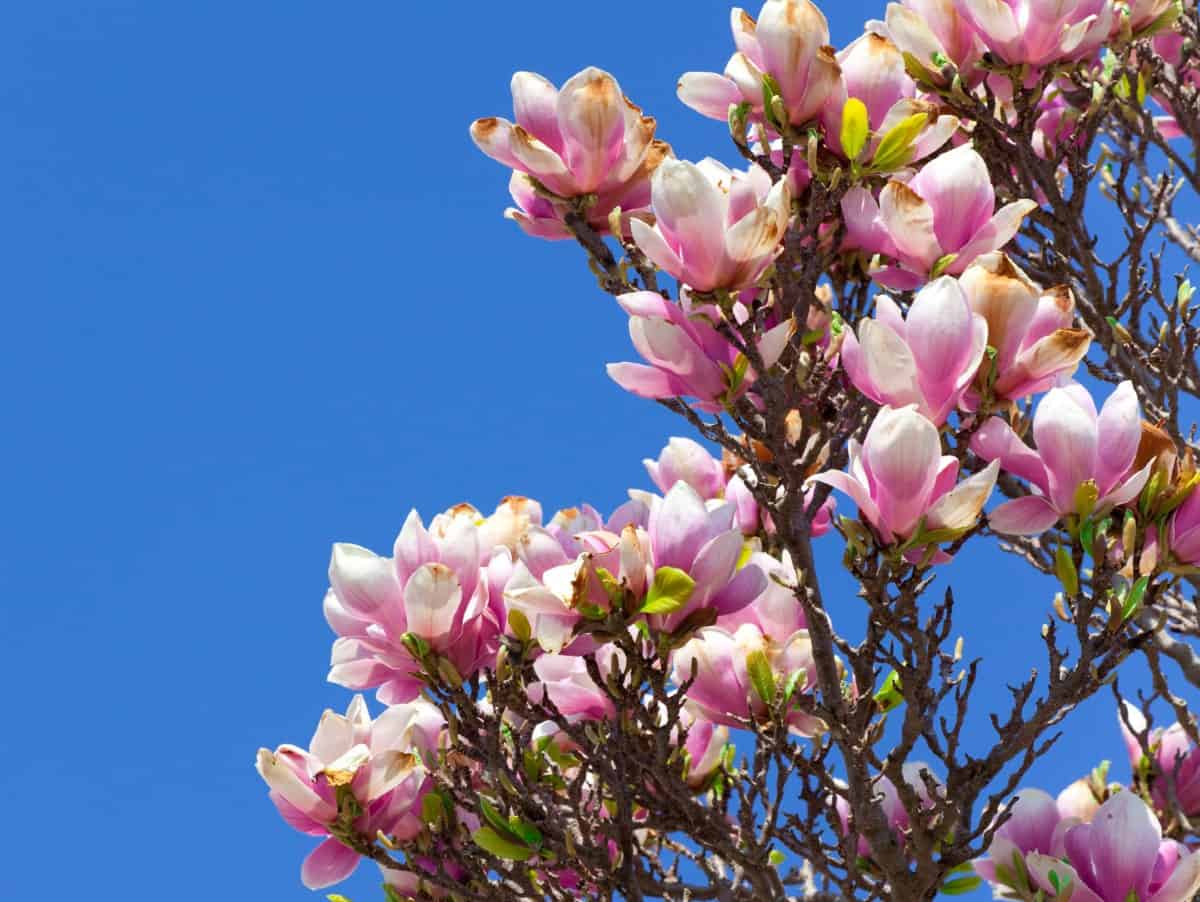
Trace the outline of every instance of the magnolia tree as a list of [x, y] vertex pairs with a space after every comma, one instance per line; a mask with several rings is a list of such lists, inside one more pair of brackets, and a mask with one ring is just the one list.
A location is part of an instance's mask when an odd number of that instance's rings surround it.
[[[831, 47], [826, 18], [809, 0], [768, 0], [757, 16], [732, 10], [734, 51], [722, 73], [686, 72], [677, 86], [683, 104], [724, 124], [745, 169], [678, 159], [610, 73], [588, 67], [558, 86], [529, 71], [513, 76], [514, 119], [479, 118], [470, 135], [484, 153], [511, 170], [512, 220], [533, 238], [573, 240], [627, 321], [639, 361], [608, 364], [615, 385], [677, 413], [694, 438], [673, 438], [647, 467], [650, 484], [608, 515], [586, 504], [550, 515], [534, 500], [509, 496], [489, 515], [462, 503], [426, 520], [412, 511], [389, 551], [334, 545], [323, 612], [333, 631], [331, 682], [373, 694], [383, 710], [373, 719], [362, 696], [323, 717], [309, 745], [260, 750], [257, 766], [284, 821], [317, 842], [301, 869], [307, 887], [331, 887], [364, 862], [380, 869], [387, 899], [926, 899], [988, 885], [999, 898], [1085, 902], [1181, 902], [1200, 891], [1200, 733], [1185, 699], [1200, 685], [1200, 620], [1192, 582], [1200, 572], [1200, 482], [1183, 405], [1200, 394], [1193, 286], [1171, 267], [1200, 257], [1200, 229], [1177, 217], [1176, 206], [1200, 190], [1200, 22], [1195, 4], [1168, 0], [902, 0], [840, 52]], [[964, 658], [954, 618], [951, 561], [967, 542], [992, 543], [1059, 582], [1040, 625], [1044, 656], [998, 712], [971, 705], [986, 662]], [[1117, 785], [1103, 764], [1068, 787], [1029, 788], [1024, 777], [1078, 704], [1110, 692], [1134, 778]], [[829, 599], [813, 552], [817, 541], [837, 548], [862, 601]], [[1141, 660], [1153, 690], [1122, 699], [1117, 674]], [[1098, 242], [1088, 217], [1119, 223], [1119, 241]]]

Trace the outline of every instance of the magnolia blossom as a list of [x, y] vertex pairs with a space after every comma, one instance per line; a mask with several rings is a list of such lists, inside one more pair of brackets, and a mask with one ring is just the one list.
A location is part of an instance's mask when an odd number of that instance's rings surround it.
[[1039, 66], [1084, 58], [1096, 52], [1107, 39], [1114, 21], [1114, 6], [1112, 0], [1069, 0], [1065, 2], [1049, 4], [1034, 0], [962, 0], [961, 13], [970, 21], [989, 50], [1009, 64], [1026, 63]]
[[[826, 471], [811, 477], [811, 481], [827, 484], [849, 495], [858, 507], [861, 516], [872, 526], [883, 543], [889, 544], [925, 535], [934, 535], [935, 542], [974, 526], [999, 474], [995, 463], [957, 485], [958, 459], [942, 454], [938, 429], [912, 405], [896, 409], [886, 406], [878, 412], [862, 445], [850, 440], [848, 472]], [[937, 555], [935, 563], [949, 559], [944, 555]]]
[[862, 158], [871, 159], [883, 136], [908, 117], [919, 114], [928, 115], [928, 124], [919, 134], [901, 165], [923, 159], [944, 145], [960, 126], [955, 116], [937, 114], [936, 106], [916, 99], [917, 85], [907, 73], [902, 53], [881, 23], [868, 23], [868, 30], [837, 55], [841, 78], [836, 91], [830, 97], [822, 114], [827, 146], [839, 155], [843, 154], [840, 138], [846, 101], [851, 98], [861, 101], [866, 107], [869, 130], [875, 134]]
[[1152, 796], [1156, 806], [1162, 810], [1170, 810], [1171, 798], [1167, 790], [1169, 776], [1173, 784], [1173, 794], [1181, 812], [1188, 816], [1200, 814], [1200, 750], [1190, 740], [1184, 727], [1177, 722], [1165, 729], [1159, 728], [1150, 731], [1141, 710], [1126, 702], [1124, 706], [1125, 716], [1119, 720], [1132, 768], [1138, 773], [1144, 754], [1139, 736], [1145, 735], [1153, 767], [1150, 774]]
[[827, 19], [811, 0], [767, 0], [760, 12], [757, 22], [739, 7], [732, 10], [731, 25], [737, 51], [729, 60], [724, 74], [692, 72], [683, 75], [678, 84], [678, 95], [685, 104], [703, 115], [724, 121], [728, 118], [730, 107], [746, 102], [756, 118], [763, 118], [763, 75], [770, 75], [778, 85], [787, 118], [795, 126], [815, 120], [828, 99], [837, 89], [839, 70], [833, 50], [828, 46], [830, 38]]
[[721, 289], [738, 290], [752, 286], [779, 252], [790, 215], [791, 196], [786, 180], [773, 184], [767, 173], [755, 164], [746, 173], [735, 171], [708, 157], [697, 164], [669, 159], [657, 168], [652, 180], [652, 202], [655, 218], [653, 227], [638, 219], [630, 223], [633, 239], [652, 262], [698, 292]]
[[866, 188], [856, 187], [847, 192], [841, 203], [850, 245], [894, 259], [896, 263], [874, 269], [871, 275], [882, 284], [902, 291], [917, 288], [935, 271], [959, 275], [980, 255], [1000, 249], [1014, 237], [1024, 217], [1038, 205], [1032, 200], [1015, 201], [994, 212], [995, 195], [984, 161], [967, 143], [935, 158], [907, 183], [893, 179], [881, 192], [878, 203]]
[[734, 524], [735, 508], [730, 502], [713, 502], [710, 507], [686, 482], [677, 482], [663, 499], [651, 495], [646, 529], [629, 522], [617, 533], [599, 529], [580, 534], [585, 550], [572, 560], [537, 570], [559, 558], [535, 530], [503, 592], [509, 610], [519, 610], [530, 624], [533, 637], [544, 650], [556, 652], [567, 646], [585, 607], [606, 611], [614, 584], [640, 600], [661, 589], [661, 581], [670, 581], [674, 571], [682, 571], [693, 584], [686, 588], [674, 587], [669, 609], [648, 612], [656, 626], [672, 631], [697, 609], [712, 608], [716, 614], [732, 612], [750, 603], [764, 589], [766, 577], [758, 563], [742, 561], [743, 533]]
[[[528, 694], [531, 701], [538, 702], [549, 701], [569, 721], [610, 719], [615, 713], [615, 706], [604, 689], [597, 685], [588, 672], [585, 657], [565, 654], [544, 654], [534, 662], [534, 670], [539, 680], [528, 685]], [[613, 656], [624, 657], [610, 645], [599, 648], [594, 655], [602, 677], [608, 678]]]
[[[744, 393], [758, 376], [737, 350], [710, 324], [721, 316], [717, 306], [697, 303], [686, 294], [677, 305], [654, 292], [638, 291], [621, 295], [617, 300], [630, 316], [629, 332], [635, 348], [650, 365], [615, 363], [607, 365], [608, 375], [623, 388], [637, 396], [656, 399], [689, 396], [697, 399], [696, 409], [715, 413], [723, 410], [726, 402]], [[764, 333], [758, 341], [758, 350], [767, 368], [779, 360], [794, 329], [792, 322], [787, 319]]]
[[[706, 718], [697, 706], [688, 703], [681, 709], [679, 721], [681, 727], [687, 731], [684, 747], [688, 760], [687, 783], [694, 789], [702, 789], [720, 766], [729, 738], [729, 729]], [[678, 743], [678, 736], [673, 740]]]
[[337, 788], [346, 787], [363, 810], [353, 825], [356, 832], [374, 838], [379, 832], [403, 842], [415, 838], [422, 830], [420, 800], [429, 787], [426, 766], [433, 766], [444, 722], [437, 708], [423, 700], [390, 708], [373, 722], [361, 696], [355, 696], [344, 716], [326, 710], [307, 750], [283, 744], [273, 752], [264, 748], [258, 751], [256, 768], [270, 789], [270, 797], [285, 821], [302, 833], [328, 837], [304, 861], [301, 873], [303, 883], [312, 890], [326, 887], [347, 878], [357, 867], [359, 854], [330, 835], [330, 827], [339, 817]]
[[616, 206], [626, 213], [645, 210], [650, 200], [650, 178], [655, 169], [671, 153], [668, 144], [654, 140], [655, 121], [624, 97], [615, 77], [592, 66], [571, 77], [559, 90], [539, 74], [518, 71], [511, 79], [516, 124], [494, 116], [474, 121], [470, 136], [487, 155], [515, 171], [509, 189], [519, 208], [506, 211], [527, 233], [544, 238], [568, 238], [572, 234], [563, 222], [561, 205], [539, 191], [539, 187], [562, 199], [596, 194], [596, 200], [587, 210], [588, 221], [597, 231], [608, 231], [608, 216]]
[[[755, 498], [735, 468], [740, 462], [734, 461], [730, 467], [711, 456], [705, 448], [693, 440], [680, 437], [672, 437], [657, 460], [645, 459], [643, 463], [656, 486], [663, 492], [669, 491], [676, 481], [682, 480], [692, 487], [706, 502], [724, 499], [735, 504], [737, 525], [746, 536], [756, 535], [762, 530], [772, 534], [774, 526], [768, 513], [761, 511]], [[832, 514], [835, 508], [833, 499], [827, 499], [814, 515], [810, 530], [813, 537], [824, 535], [831, 527]], [[813, 489], [805, 492], [805, 503], [811, 503]]]
[[416, 511], [411, 511], [395, 542], [393, 557], [382, 557], [359, 545], [335, 544], [328, 572], [331, 584], [324, 606], [327, 621], [339, 636], [333, 647], [329, 680], [352, 689], [378, 688], [377, 697], [386, 704], [409, 701], [423, 688], [411, 637], [419, 639], [466, 678], [475, 673], [495, 652], [502, 614], [501, 589], [511, 570], [511, 555], [507, 547], [491, 547], [488, 540], [502, 538], [512, 527], [510, 505], [490, 530], [481, 529], [479, 512], [466, 504], [437, 517], [427, 531]]
[[[746, 722], [765, 715], [768, 709], [763, 691], [782, 690], [795, 674], [801, 674], [799, 691], [816, 686], [817, 673], [808, 630], [798, 630], [787, 636], [774, 637], [766, 634], [754, 623], [746, 622], [731, 632], [716, 626], [703, 628], [675, 652], [672, 659], [672, 678], [680, 685], [696, 676], [687, 691], [688, 697], [712, 722], [742, 728]], [[825, 724], [793, 707], [787, 717], [792, 732], [809, 736], [823, 732]], [[769, 687], [763, 687], [761, 677], [766, 677]]]
[[[905, 835], [911, 826], [911, 816], [905, 807], [893, 782], [886, 776], [880, 775], [874, 784], [875, 796], [886, 817], [888, 826], [901, 844], [905, 842]], [[935, 776], [927, 763], [918, 760], [902, 764], [903, 780], [916, 794], [922, 810], [931, 808], [935, 802], [925, 779], [931, 779], [941, 794], [941, 781]], [[843, 835], [854, 831], [849, 802], [843, 795], [837, 795], [834, 799], [834, 806], [838, 815]], [[857, 854], [868, 859], [872, 853], [871, 845], [864, 835], [858, 834]]]
[[605, 569], [634, 594], [644, 592], [649, 541], [645, 528], [650, 508], [640, 501], [631, 501], [616, 510], [606, 524], [590, 505], [560, 511], [546, 528], [532, 526], [522, 538], [516, 550], [517, 560], [503, 590], [507, 621], [511, 626], [513, 612], [518, 612], [529, 625], [532, 639], [545, 651], [555, 653], [565, 649], [581, 653], [592, 647], [589, 640], [574, 641], [574, 629], [581, 619], [580, 607], [586, 604], [598, 609], [608, 609], [610, 599], [606, 588], [597, 575], [597, 568]]
[[980, 371], [976, 389], [989, 381], [992, 397], [1013, 400], [1044, 391], [1074, 374], [1080, 360], [1086, 355], [1092, 337], [1085, 329], [1073, 328], [1074, 298], [1066, 285], [1044, 291], [1002, 253], [984, 255], [964, 272], [959, 281], [972, 310], [986, 321], [987, 344], [995, 349], [995, 356]]
[[1145, 803], [1132, 792], [1125, 791], [1117, 793], [1100, 807], [1091, 823], [1074, 824], [1064, 834], [1064, 855], [1054, 855], [1033, 851], [1024, 857], [1033, 886], [1044, 891], [1048, 900], [1070, 898], [1071, 902], [1189, 902], [1200, 887], [1200, 856], [1173, 840], [1164, 840], [1158, 819]]
[[1001, 505], [988, 515], [989, 525], [997, 532], [1014, 535], [1036, 535], [1052, 527], [1060, 517], [1079, 513], [1099, 515], [1135, 499], [1148, 478], [1153, 462], [1133, 473], [1132, 469], [1141, 439], [1140, 408], [1131, 382], [1123, 381], [1109, 397], [1098, 414], [1088, 390], [1076, 383], [1050, 390], [1041, 401], [1033, 419], [1033, 434], [1038, 450], [1029, 448], [1003, 419], [991, 417], [972, 439], [971, 449], [983, 459], [999, 463], [1007, 471], [1030, 482], [1036, 493]]
[[960, 11], [960, 5], [952, 0], [903, 0], [899, 3], [888, 3], [885, 20], [891, 37], [902, 52], [910, 54], [926, 68], [936, 71], [942, 69], [943, 61], [953, 63], [968, 86], [974, 86], [983, 76], [975, 67], [985, 49], [974, 29]]
[[1176, 561], [1192, 566], [1200, 566], [1200, 490], [1193, 489], [1184, 502], [1171, 514], [1168, 525], [1169, 550]]
[[857, 333], [845, 330], [840, 360], [854, 386], [875, 401], [897, 407], [912, 404], [936, 425], [941, 425], [960, 402], [978, 371], [988, 343], [987, 321], [972, 310], [962, 289], [956, 279], [945, 275], [924, 287], [916, 296], [905, 319], [896, 303], [887, 295], [877, 295], [875, 318], [860, 320]]
[[1010, 811], [1011, 816], [997, 830], [988, 849], [988, 858], [976, 861], [974, 867], [977, 873], [991, 884], [1016, 888], [1020, 885], [1024, 874], [1024, 857], [1032, 852], [1059, 857], [1065, 854], [1064, 843], [1067, 829], [1077, 823], [1078, 819], [1066, 817], [1055, 799], [1040, 789], [1026, 788], [1019, 791]]

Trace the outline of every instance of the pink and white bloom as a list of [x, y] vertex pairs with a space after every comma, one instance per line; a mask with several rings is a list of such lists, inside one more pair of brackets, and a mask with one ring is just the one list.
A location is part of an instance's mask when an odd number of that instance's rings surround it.
[[[527, 687], [530, 701], [541, 702], [548, 700], [568, 721], [599, 720], [611, 719], [615, 714], [615, 706], [604, 689], [596, 684], [588, 672], [586, 661], [582, 656], [562, 654], [546, 654], [539, 657], [533, 664], [538, 680]], [[596, 663], [602, 676], [607, 679], [613, 655], [623, 656], [612, 645], [599, 648], [595, 654]]]
[[1167, 790], [1167, 774], [1174, 782], [1174, 795], [1182, 813], [1188, 816], [1200, 814], [1200, 750], [1190, 740], [1184, 727], [1177, 722], [1166, 728], [1149, 729], [1142, 712], [1134, 706], [1126, 702], [1125, 713], [1133, 732], [1129, 729], [1124, 718], [1120, 718], [1120, 725], [1132, 768], [1137, 772], [1144, 755], [1138, 734], [1146, 734], [1152, 764], [1150, 790], [1156, 806], [1165, 811], [1170, 808], [1170, 799]]
[[755, 119], [763, 118], [763, 77], [765, 73], [776, 80], [789, 122], [798, 126], [813, 121], [837, 87], [839, 74], [837, 61], [831, 46], [827, 20], [815, 4], [807, 0], [766, 0], [756, 21], [740, 8], [732, 9], [731, 25], [737, 50], [726, 66], [724, 74], [697, 72], [684, 73], [678, 84], [678, 96], [682, 102], [703, 115], [723, 121], [727, 120], [730, 107], [747, 102]]
[[1164, 840], [1158, 819], [1146, 804], [1132, 792], [1123, 791], [1117, 793], [1100, 807], [1091, 824], [1077, 824], [1066, 830], [1064, 841], [1065, 854], [1061, 856], [1032, 852], [1024, 857], [1034, 887], [1042, 889], [1048, 899], [1070, 899], [1074, 902], [1189, 902], [1200, 887], [1200, 857], [1173, 840]]
[[811, 477], [811, 481], [827, 484], [849, 495], [884, 545], [911, 539], [920, 527], [923, 533], [961, 532], [973, 526], [994, 486], [999, 470], [995, 463], [956, 485], [959, 464], [953, 456], [943, 455], [937, 428], [912, 405], [896, 409], [886, 406], [878, 412], [862, 445], [852, 439], [849, 444], [849, 466], [846, 472], [829, 470]]
[[[801, 672], [799, 692], [816, 685], [817, 673], [808, 631], [799, 630], [787, 636], [768, 636], [754, 623], [746, 622], [731, 632], [716, 626], [703, 628], [675, 652], [672, 658], [672, 680], [681, 685], [696, 674], [687, 691], [688, 697], [712, 722], [738, 728], [766, 714], [768, 709], [751, 677], [751, 669], [757, 659], [769, 670], [775, 687], [783, 688], [793, 675]], [[825, 731], [824, 723], [793, 708], [788, 717], [790, 730], [800, 735], [813, 736]]]
[[981, 365], [988, 342], [987, 320], [972, 310], [958, 280], [943, 275], [918, 291], [906, 318], [888, 295], [877, 295], [875, 318], [860, 320], [857, 335], [849, 329], [844, 330], [841, 354], [842, 365], [854, 386], [876, 402], [897, 407], [911, 404], [936, 425], [942, 425], [953, 410], [958, 407]]
[[[739, 364], [739, 351], [704, 319], [714, 322], [722, 315], [714, 305], [700, 304], [686, 295], [677, 305], [654, 292], [640, 291], [621, 295], [617, 300], [630, 316], [629, 331], [633, 344], [649, 365], [630, 363], [612, 363], [607, 366], [608, 375], [624, 389], [640, 397], [651, 398], [694, 397], [698, 409], [715, 413], [723, 410], [727, 402], [745, 393], [757, 377], [752, 368], [746, 369]], [[784, 321], [763, 334], [757, 344], [765, 366], [772, 367], [782, 354], [794, 329], [792, 321]], [[739, 380], [734, 375], [740, 368], [745, 372]]]
[[729, 741], [729, 729], [705, 718], [698, 707], [688, 704], [681, 709], [679, 722], [687, 731], [684, 749], [688, 757], [687, 783], [694, 789], [702, 789], [720, 766], [725, 749]]
[[654, 264], [696, 291], [723, 289], [736, 291], [753, 286], [781, 249], [790, 214], [791, 194], [786, 180], [773, 184], [767, 173], [755, 164], [745, 172], [735, 171], [708, 157], [697, 164], [667, 159], [656, 170], [651, 183], [655, 225], [636, 219], [630, 223], [634, 241]]
[[1168, 522], [1168, 536], [1170, 553], [1177, 562], [1193, 566], [1200, 566], [1200, 488], [1193, 489], [1185, 501], [1172, 513]]
[[1112, 0], [1067, 0], [1048, 4], [1042, 0], [962, 0], [961, 11], [971, 23], [989, 51], [1010, 64], [1028, 63], [1034, 66], [1043, 66], [1087, 57], [1099, 50], [1110, 34], [1114, 19], [1114, 5]]
[[1047, 390], [1072, 376], [1090, 347], [1091, 335], [1086, 330], [1074, 327], [1074, 297], [1065, 285], [1044, 291], [1002, 253], [992, 253], [981, 257], [965, 271], [959, 281], [972, 310], [987, 322], [987, 344], [996, 349], [995, 357], [983, 366], [978, 383], [983, 383], [992, 369], [996, 375], [991, 390], [993, 397], [1014, 400]]
[[882, 285], [901, 290], [917, 289], [936, 270], [958, 276], [979, 256], [1000, 249], [1015, 236], [1025, 216], [1038, 205], [1032, 200], [1019, 200], [994, 211], [995, 195], [984, 160], [966, 143], [930, 161], [908, 182], [890, 181], [879, 196], [878, 204], [866, 188], [857, 187], [848, 191], [841, 202], [851, 245], [894, 259], [895, 263], [873, 269], [872, 275]]
[[[330, 681], [352, 689], [376, 688], [379, 701], [389, 704], [410, 701], [421, 692], [420, 667], [405, 641], [406, 635], [420, 637], [434, 653], [448, 660], [463, 678], [470, 677], [495, 655], [502, 611], [500, 591], [511, 569], [511, 555], [506, 547], [492, 548], [482, 541], [478, 511], [466, 504], [439, 516], [427, 531], [416, 511], [411, 511], [394, 544], [393, 557], [383, 557], [355, 544], [335, 544], [329, 568], [331, 586], [324, 603], [325, 618], [338, 636], [332, 651]], [[512, 525], [503, 517], [505, 531]]]
[[1149, 476], [1153, 462], [1148, 463], [1139, 471], [1131, 472], [1141, 438], [1140, 408], [1131, 383], [1127, 381], [1120, 383], [1098, 413], [1087, 389], [1076, 383], [1052, 389], [1042, 399], [1032, 421], [1037, 450], [1030, 449], [1003, 419], [992, 416], [972, 439], [971, 449], [985, 460], [998, 462], [1006, 471], [1028, 481], [1036, 493], [1004, 503], [988, 515], [989, 524], [996, 532], [1013, 535], [1036, 535], [1052, 527], [1061, 517], [1077, 514], [1081, 487], [1091, 483], [1098, 494], [1092, 513], [1097, 516], [1136, 499]]
[[888, 4], [885, 19], [891, 37], [902, 52], [910, 53], [926, 68], [936, 71], [941, 68], [934, 60], [944, 58], [955, 65], [964, 81], [972, 88], [982, 77], [975, 67], [985, 49], [973, 27], [960, 11], [960, 5], [952, 0], [904, 0]]
[[590, 66], [566, 81], [560, 90], [536, 73], [518, 72], [511, 79], [516, 123], [497, 117], [481, 118], [471, 125], [471, 137], [485, 154], [515, 171], [509, 188], [519, 208], [506, 211], [527, 233], [543, 238], [568, 238], [572, 235], [562, 221], [562, 205], [538, 191], [534, 181], [556, 197], [571, 198], [592, 194], [598, 199], [587, 211], [588, 222], [600, 232], [608, 232], [608, 214], [618, 205], [624, 214], [646, 210], [650, 199], [650, 178], [656, 167], [671, 153], [668, 144], [654, 140], [655, 122], [624, 96], [615, 78], [605, 71]]
[[312, 890], [330, 886], [348, 877], [356, 869], [360, 855], [330, 835], [330, 827], [338, 818], [337, 786], [347, 786], [364, 811], [353, 825], [357, 831], [372, 838], [380, 832], [402, 841], [414, 838], [422, 829], [420, 801], [429, 787], [426, 766], [432, 766], [444, 724], [441, 712], [424, 700], [390, 708], [372, 722], [363, 698], [356, 695], [344, 716], [326, 710], [307, 750], [283, 744], [273, 752], [264, 748], [257, 753], [256, 768], [270, 789], [270, 797], [286, 822], [302, 833], [327, 837], [304, 861], [301, 873], [303, 883]]
[[1064, 842], [1067, 829], [1077, 823], [1076, 819], [1065, 817], [1054, 797], [1040, 789], [1026, 788], [1018, 791], [1016, 799], [1011, 808], [1011, 816], [996, 832], [988, 851], [988, 857], [974, 862], [975, 872], [995, 886], [1010, 886], [1021, 878], [1014, 872], [1017, 867], [1024, 868], [1025, 854], [1033, 852], [1059, 857], [1065, 854]]
[[670, 490], [676, 482], [683, 481], [696, 491], [699, 496], [705, 500], [724, 498], [726, 483], [726, 474], [722, 462], [711, 455], [707, 449], [692, 439], [681, 437], [671, 437], [656, 460], [644, 459], [643, 464], [655, 485], [664, 493]]
[[[905, 842], [906, 835], [912, 824], [911, 816], [905, 807], [893, 782], [886, 776], [880, 775], [875, 782], [875, 796], [885, 815], [890, 828], [901, 844]], [[934, 800], [922, 774], [929, 774], [941, 794], [941, 782], [926, 762], [914, 761], [902, 765], [903, 780], [916, 793], [922, 811], [932, 807]], [[849, 803], [845, 797], [839, 795], [834, 798], [834, 805], [844, 835], [854, 830]], [[873, 854], [870, 844], [864, 835], [857, 834], [858, 840], [857, 849], [860, 856], [868, 858]]]
[[827, 146], [840, 156], [843, 152], [840, 139], [844, 107], [849, 98], [859, 99], [866, 107], [869, 129], [874, 134], [860, 158], [870, 160], [883, 136], [907, 117], [920, 113], [928, 114], [928, 123], [913, 143], [912, 151], [902, 165], [925, 158], [943, 146], [960, 126], [955, 116], [939, 115], [935, 106], [917, 99], [917, 86], [906, 71], [903, 55], [881, 22], [868, 23], [868, 30], [837, 55], [841, 78], [837, 89], [830, 97], [822, 113]]

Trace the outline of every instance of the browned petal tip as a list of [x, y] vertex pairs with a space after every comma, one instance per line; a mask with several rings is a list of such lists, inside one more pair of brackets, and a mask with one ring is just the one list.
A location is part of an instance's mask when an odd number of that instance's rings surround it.
[[462, 514], [466, 514], [473, 515], [478, 513], [477, 509], [472, 505], [465, 502], [461, 502], [450, 508], [449, 512], [453, 517]]
[[756, 33], [756, 20], [743, 9], [739, 11], [739, 20], [742, 30], [750, 34]]
[[1164, 430], [1158, 426], [1142, 420], [1141, 427], [1141, 435], [1137, 452], [1133, 466], [1133, 472], [1137, 472], [1148, 463], [1161, 459], [1165, 456], [1174, 456], [1177, 450], [1173, 438]]
[[494, 132], [500, 127], [500, 121], [498, 117], [486, 117], [477, 119], [471, 124], [470, 129], [471, 133], [478, 138], [486, 138]]
[[1061, 284], [1050, 287], [1045, 293], [1045, 296], [1050, 297], [1058, 308], [1065, 313], [1072, 313], [1075, 305], [1073, 294], [1070, 288], [1066, 284]]
[[887, 187], [893, 192], [895, 204], [905, 212], [925, 204], [924, 199], [905, 183], [897, 180], [890, 180]]
[[1021, 280], [1024, 274], [1012, 261], [1007, 254], [1000, 253], [995, 266], [992, 270], [992, 274], [996, 277], [1006, 279]]

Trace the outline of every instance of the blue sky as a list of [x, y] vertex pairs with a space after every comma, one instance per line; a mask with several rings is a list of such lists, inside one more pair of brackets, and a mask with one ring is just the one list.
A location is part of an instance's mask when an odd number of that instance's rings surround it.
[[[556, 2], [470, 3], [454, 9], [398, 3], [50, 1], [10, 7], [0, 37], [0, 270], [7, 313], [0, 364], [4, 424], [0, 629], [8, 727], [0, 730], [1, 892], [13, 898], [57, 898], [73, 891], [95, 899], [305, 899], [298, 865], [312, 843], [279, 821], [251, 764], [258, 746], [307, 740], [324, 706], [345, 707], [349, 694], [324, 682], [331, 636], [320, 614], [330, 542], [343, 539], [385, 550], [411, 506], [428, 515], [463, 499], [489, 510], [506, 493], [537, 496], [549, 511], [583, 500], [611, 510], [630, 486], [649, 487], [639, 464], [683, 424], [608, 382], [604, 362], [631, 358], [624, 314], [596, 289], [575, 247], [530, 240], [502, 218], [508, 175], [471, 145], [466, 128], [475, 116], [510, 113], [509, 73], [523, 67], [560, 81], [588, 63], [610, 69], [683, 157], [731, 156], [720, 125], [694, 115], [674, 98], [675, 78], [686, 69], [720, 69], [731, 50], [725, 2], [614, 0], [602, 6]], [[1049, 593], [1010, 561], [978, 548], [953, 572], [968, 652], [989, 658], [979, 701], [1002, 706], [1005, 685], [1026, 673]], [[1122, 755], [1110, 701], [1104, 699], [1072, 719], [1067, 740], [1037, 768], [1036, 780], [1054, 792], [1102, 755]], [[828, 7], [836, 44], [844, 46], [883, 4], [841, 3]], [[343, 890], [358, 901], [375, 898], [376, 875], [365, 868]], [[848, 585], [831, 572], [835, 598], [850, 622], [862, 615]], [[833, 536], [824, 550], [834, 568], [839, 553]]]

